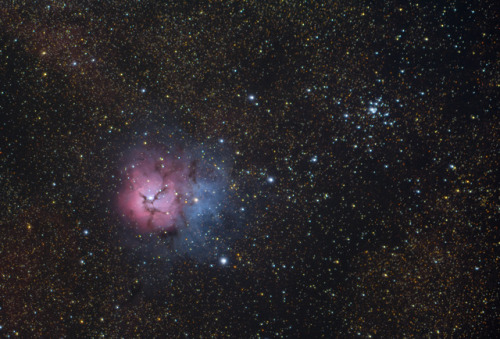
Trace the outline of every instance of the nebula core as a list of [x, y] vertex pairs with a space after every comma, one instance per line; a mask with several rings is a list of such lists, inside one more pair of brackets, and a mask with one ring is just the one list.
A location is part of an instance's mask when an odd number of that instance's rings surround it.
[[210, 166], [209, 162], [203, 155], [197, 158], [182, 151], [173, 152], [169, 150], [158, 147], [154, 149], [144, 148], [133, 151], [122, 171], [122, 187], [118, 194], [118, 205], [122, 215], [142, 233], [153, 232], [178, 233], [188, 228], [192, 231], [198, 229], [202, 221], [208, 220], [217, 213], [221, 197], [225, 190], [222, 184], [225, 175], [219, 166]]

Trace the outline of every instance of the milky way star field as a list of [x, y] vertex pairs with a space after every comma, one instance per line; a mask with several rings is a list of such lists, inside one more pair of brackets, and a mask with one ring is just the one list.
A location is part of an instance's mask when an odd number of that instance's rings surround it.
[[12, 0], [0, 5], [0, 338], [161, 338], [165, 337], [306, 338], [499, 338], [499, 196], [498, 183], [499, 118], [498, 7], [495, 1], [252, 1]]

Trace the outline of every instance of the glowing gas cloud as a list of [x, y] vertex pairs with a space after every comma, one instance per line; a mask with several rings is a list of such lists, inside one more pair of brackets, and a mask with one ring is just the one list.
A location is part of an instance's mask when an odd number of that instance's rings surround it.
[[197, 157], [178, 150], [174, 152], [162, 147], [142, 148], [132, 151], [121, 171], [122, 177], [122, 186], [118, 194], [118, 205], [123, 217], [133, 225], [142, 233], [153, 232], [179, 233], [186, 230], [199, 231], [202, 224], [217, 215], [225, 195], [225, 172], [221, 166], [217, 166], [215, 160], [205, 157], [203, 153]]

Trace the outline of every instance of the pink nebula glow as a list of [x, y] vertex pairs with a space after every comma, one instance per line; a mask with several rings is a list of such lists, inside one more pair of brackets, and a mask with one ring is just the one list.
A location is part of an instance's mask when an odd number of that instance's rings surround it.
[[179, 224], [183, 223], [184, 217], [183, 209], [185, 205], [192, 204], [194, 198], [190, 192], [192, 185], [196, 182], [195, 175], [196, 167], [195, 162], [184, 161], [179, 157], [175, 158], [169, 155], [163, 155], [157, 151], [137, 151], [123, 170], [123, 186], [118, 196], [118, 204], [123, 214], [131, 223], [137, 225], [139, 232], [176, 231]]

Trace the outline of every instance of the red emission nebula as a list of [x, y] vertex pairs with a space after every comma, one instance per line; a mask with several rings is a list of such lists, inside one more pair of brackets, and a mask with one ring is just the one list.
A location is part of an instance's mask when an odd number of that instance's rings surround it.
[[179, 225], [185, 224], [184, 207], [194, 204], [199, 200], [193, 195], [193, 189], [196, 185], [196, 161], [185, 160], [181, 157], [174, 157], [168, 154], [164, 155], [165, 152], [140, 150], [134, 152], [132, 159], [122, 171], [123, 175], [123, 185], [118, 195], [118, 205], [126, 219], [136, 225], [140, 232], [177, 232]]

